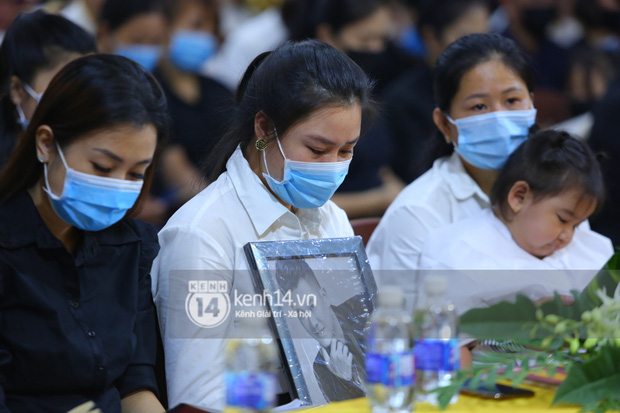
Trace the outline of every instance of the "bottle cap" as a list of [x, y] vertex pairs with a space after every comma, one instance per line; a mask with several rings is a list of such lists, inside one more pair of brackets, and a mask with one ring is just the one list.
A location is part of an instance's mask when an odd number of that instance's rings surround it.
[[430, 275], [425, 278], [424, 283], [424, 291], [428, 294], [432, 294], [436, 295], [445, 293], [447, 289], [447, 280], [445, 276], [437, 275]]
[[401, 288], [396, 286], [385, 286], [379, 291], [378, 296], [378, 303], [379, 307], [388, 307], [392, 308], [399, 307], [403, 307], [405, 299], [404, 294]]

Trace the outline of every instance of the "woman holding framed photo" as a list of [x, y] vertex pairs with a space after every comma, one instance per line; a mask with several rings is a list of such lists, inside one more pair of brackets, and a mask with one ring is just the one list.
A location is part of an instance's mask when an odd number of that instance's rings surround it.
[[[188, 321], [185, 308], [188, 281], [200, 276], [227, 282], [230, 297], [255, 293], [243, 246], [249, 242], [341, 237], [353, 236], [353, 232], [345, 213], [329, 200], [346, 176], [354, 148], [361, 135], [362, 124], [373, 111], [368, 78], [354, 62], [332, 47], [316, 41], [286, 44], [275, 51], [259, 55], [250, 65], [237, 91], [234, 123], [207, 161], [213, 183], [182, 207], [168, 222], [159, 235], [162, 249], [154, 264], [153, 293], [159, 316], [166, 357], [169, 402], [171, 406], [183, 402], [213, 409], [222, 409], [224, 405], [224, 347], [233, 325], [231, 316], [216, 328], [202, 328]], [[288, 392], [285, 383], [279, 392]], [[186, 277], [181, 271], [189, 271]]]

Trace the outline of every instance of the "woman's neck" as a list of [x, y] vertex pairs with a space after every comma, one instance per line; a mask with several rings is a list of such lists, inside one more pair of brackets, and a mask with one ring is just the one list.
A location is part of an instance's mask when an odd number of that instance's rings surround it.
[[462, 163], [466, 171], [478, 185], [483, 192], [488, 196], [490, 195], [491, 189], [499, 173], [499, 170], [488, 170], [479, 168], [472, 165], [466, 161], [461, 157]]
[[263, 175], [263, 173], [267, 173], [264, 166], [263, 155], [262, 151], [257, 150], [254, 145], [255, 138], [249, 142], [244, 152], [244, 156], [248, 162], [253, 172], [258, 176], [261, 181], [269, 191], [271, 193], [278, 199], [278, 201], [293, 213], [295, 214], [297, 212], [297, 208], [285, 202], [278, 197], [271, 189]]
[[183, 71], [178, 68], [168, 59], [164, 59], [159, 63], [159, 68], [162, 74], [167, 81], [171, 89], [177, 97], [187, 104], [192, 105], [200, 101], [201, 96], [199, 76], [194, 73]]
[[40, 179], [34, 186], [27, 190], [34, 203], [43, 221], [52, 234], [61, 241], [68, 251], [72, 253], [74, 252], [78, 242], [80, 233], [78, 229], [68, 224], [59, 217], [52, 208], [48, 195], [43, 190], [43, 184]]

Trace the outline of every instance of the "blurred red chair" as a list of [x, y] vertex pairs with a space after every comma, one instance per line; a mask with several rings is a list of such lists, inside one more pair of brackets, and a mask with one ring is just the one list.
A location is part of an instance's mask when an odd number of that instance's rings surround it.
[[365, 247], [367, 243], [374, 230], [382, 218], [378, 217], [370, 217], [368, 218], [364, 218], [354, 219], [350, 221], [350, 222], [355, 234], [361, 236]]

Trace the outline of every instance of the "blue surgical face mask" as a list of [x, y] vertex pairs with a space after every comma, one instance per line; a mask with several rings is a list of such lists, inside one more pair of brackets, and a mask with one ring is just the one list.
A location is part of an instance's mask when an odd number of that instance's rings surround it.
[[178, 30], [173, 35], [169, 47], [169, 56], [172, 62], [179, 68], [185, 71], [194, 72], [199, 72], [203, 64], [211, 57], [215, 54], [217, 47], [217, 42], [215, 38], [212, 34], [201, 31]]
[[[18, 122], [21, 126], [23, 130], [27, 129], [30, 121], [31, 120], [27, 119], [20, 105], [19, 104], [15, 106], [19, 117]], [[23, 82], [23, 87], [27, 94], [35, 100], [36, 100], [38, 106], [43, 94], [38, 93], [31, 87], [27, 84]]]
[[479, 168], [489, 170], [501, 170], [511, 153], [527, 139], [530, 127], [534, 124], [537, 112], [535, 108], [530, 110], [496, 111], [454, 120], [448, 116], [448, 120], [456, 126], [458, 131], [458, 143], [455, 147], [455, 151], [470, 164]]
[[286, 158], [276, 132], [276, 140], [280, 151], [284, 159], [284, 173], [282, 181], [278, 181], [271, 177], [268, 169], [265, 152], [263, 150], [263, 157], [266, 171], [263, 175], [272, 191], [285, 202], [298, 208], [307, 209], [319, 207], [323, 205], [330, 199], [346, 177], [351, 160], [336, 162], [309, 162], [293, 161]]
[[97, 176], [76, 171], [68, 167], [62, 151], [57, 144], [58, 151], [66, 171], [62, 194], [58, 196], [52, 193], [48, 180], [47, 164], [44, 164], [44, 173], [46, 185], [43, 189], [48, 195], [53, 208], [57, 215], [64, 221], [73, 226], [86, 231], [98, 231], [111, 226], [122, 219], [126, 213], [135, 203], [142, 189], [143, 181], [131, 181]]
[[160, 46], [150, 45], [143, 45], [131, 44], [129, 45], [124, 45], [117, 47], [114, 53], [116, 54], [130, 59], [146, 68], [147, 70], [152, 71], [156, 66], [162, 54], [162, 49]]

